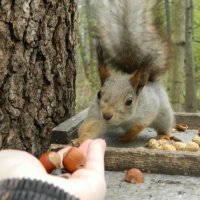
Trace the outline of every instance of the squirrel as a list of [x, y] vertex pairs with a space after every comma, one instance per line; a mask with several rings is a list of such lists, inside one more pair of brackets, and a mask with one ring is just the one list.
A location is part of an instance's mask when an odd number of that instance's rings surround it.
[[170, 65], [171, 53], [171, 45], [167, 38], [162, 35], [156, 23], [154, 12], [158, 7], [160, 1], [156, 0], [123, 0], [102, 0], [96, 2], [96, 10], [95, 8], [98, 41], [97, 46], [97, 56], [99, 76], [101, 83], [101, 87], [90, 107], [86, 118], [79, 128], [78, 133], [79, 136], [77, 140], [79, 144], [89, 138], [93, 139], [98, 137], [114, 127], [120, 127], [124, 129], [124, 134], [121, 140], [125, 142], [129, 142], [135, 139], [140, 132], [147, 127], [153, 127], [157, 132], [158, 136], [165, 138], [169, 138], [174, 124], [174, 116], [172, 108], [170, 104], [168, 96], [162, 82], [163, 75]]

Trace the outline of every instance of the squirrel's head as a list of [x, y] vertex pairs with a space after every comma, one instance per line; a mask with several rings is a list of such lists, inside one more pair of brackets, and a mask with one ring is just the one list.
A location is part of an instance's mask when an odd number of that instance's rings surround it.
[[100, 90], [97, 94], [97, 99], [102, 117], [104, 119], [105, 123], [112, 125], [118, 125], [122, 123], [126, 120], [132, 117], [137, 106], [138, 102], [138, 97], [140, 94], [147, 80], [144, 73], [138, 71], [131, 75], [111, 72], [112, 76], [108, 71], [104, 70], [102, 75], [101, 73], [100, 75], [101, 81], [102, 82], [102, 86]]
[[[99, 42], [97, 46], [97, 53], [98, 67], [99, 75], [101, 83], [101, 88], [97, 95], [97, 99], [102, 117], [107, 124], [114, 125], [119, 125], [133, 115], [135, 109], [136, 109], [138, 102], [138, 97], [143, 88], [147, 82], [149, 78], [149, 67], [147, 63], [143, 62], [139, 65], [138, 69], [131, 74], [120, 74], [120, 72], [113, 71], [109, 71], [107, 67], [105, 62], [103, 50]], [[116, 68], [111, 66], [111, 69]]]

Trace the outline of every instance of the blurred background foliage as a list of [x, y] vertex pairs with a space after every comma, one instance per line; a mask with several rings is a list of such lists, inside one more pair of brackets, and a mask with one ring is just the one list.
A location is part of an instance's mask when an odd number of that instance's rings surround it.
[[[174, 110], [178, 112], [198, 112], [200, 109], [200, 0], [160, 0], [159, 10], [156, 10], [155, 15], [159, 20], [166, 35], [171, 39], [174, 44], [174, 61], [169, 71], [165, 77], [165, 84]], [[76, 89], [76, 112], [79, 112], [90, 105], [91, 101], [95, 96], [100, 87], [96, 64], [96, 54], [95, 33], [93, 29], [93, 25], [94, 21], [90, 11], [92, 10], [92, 5], [96, 0], [79, 0], [79, 7], [78, 5], [79, 12], [77, 38], [78, 36], [77, 45], [77, 66]], [[138, 0], [134, 0], [136, 1], [141, 2]]]

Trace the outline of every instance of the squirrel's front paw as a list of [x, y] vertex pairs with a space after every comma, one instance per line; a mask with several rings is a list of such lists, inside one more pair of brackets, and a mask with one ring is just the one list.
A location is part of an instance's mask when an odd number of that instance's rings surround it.
[[173, 135], [169, 134], [164, 134], [162, 135], [158, 135], [158, 137], [156, 138], [161, 139], [172, 140], [176, 142], [180, 142], [182, 140], [178, 138]]
[[81, 142], [82, 143], [79, 139], [80, 138], [75, 138], [77, 139], [74, 139], [70, 141], [70, 145], [77, 147], [80, 146]]
[[125, 143], [131, 142], [131, 141], [135, 140], [137, 136], [145, 127], [140, 125], [136, 126], [135, 126], [130, 129], [122, 136], [121, 141]]
[[120, 139], [120, 141], [124, 143], [128, 143], [134, 140], [136, 137], [134, 137], [131, 135], [125, 134], [127, 135], [123, 135]]

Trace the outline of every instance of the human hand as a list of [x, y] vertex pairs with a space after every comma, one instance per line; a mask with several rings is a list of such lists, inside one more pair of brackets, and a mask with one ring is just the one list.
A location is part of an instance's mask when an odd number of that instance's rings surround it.
[[[35, 179], [48, 182], [79, 198], [82, 200], [99, 200], [104, 199], [106, 190], [106, 184], [104, 174], [104, 157], [105, 149], [106, 145], [104, 141], [100, 139], [94, 140], [88, 140], [83, 143], [79, 147], [86, 156], [86, 163], [85, 167], [80, 169], [76, 171], [67, 179], [61, 177], [55, 176], [48, 174], [39, 160], [32, 155], [26, 152], [18, 150], [4, 150], [0, 151], [0, 180], [10, 178], [26, 178]], [[57, 152], [63, 157], [63, 154], [68, 151], [71, 147], [69, 146]]]

